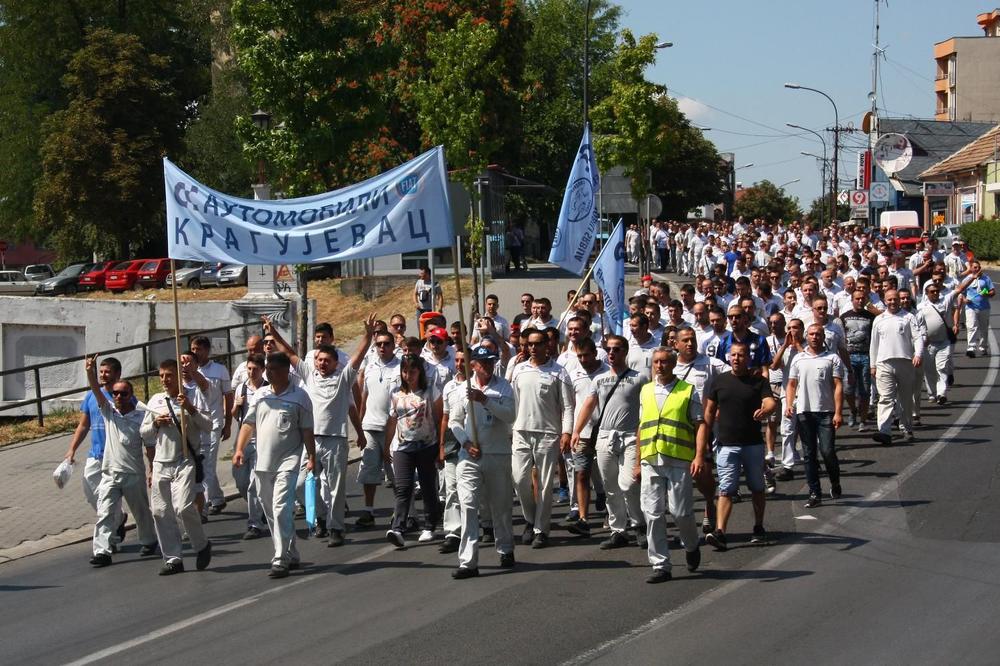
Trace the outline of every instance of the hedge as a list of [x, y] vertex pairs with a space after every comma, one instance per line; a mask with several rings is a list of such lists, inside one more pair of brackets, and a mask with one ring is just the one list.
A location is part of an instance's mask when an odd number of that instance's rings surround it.
[[960, 225], [959, 229], [961, 236], [968, 244], [976, 258], [984, 260], [1000, 260], [1000, 219], [994, 218], [992, 219], [982, 219]]

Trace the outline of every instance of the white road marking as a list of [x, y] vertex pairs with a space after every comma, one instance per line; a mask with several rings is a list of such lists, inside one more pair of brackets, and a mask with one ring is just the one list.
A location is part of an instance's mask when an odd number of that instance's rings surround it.
[[[940, 440], [925, 450], [920, 456], [893, 478], [887, 480], [865, 498], [864, 502], [851, 507], [834, 519], [819, 526], [818, 531], [828, 531], [843, 525], [856, 516], [865, 508], [863, 504], [881, 500], [892, 492], [926, 465], [943, 450], [947, 443], [958, 435], [979, 409], [995, 385], [1000, 367], [998, 356], [998, 343], [995, 333], [990, 331], [991, 350], [989, 369], [984, 383], [954, 424], [942, 436]], [[723, 584], [676, 608], [666, 612], [642, 625], [615, 638], [604, 642], [563, 663], [566, 666], [588, 663], [619, 647], [653, 631], [669, 625], [714, 603], [748, 583], [751, 579], [738, 579]], [[759, 568], [763, 570], [774, 569], [804, 549], [805, 543], [790, 546], [763, 563]], [[795, 517], [809, 519], [804, 516]]]
[[[254, 603], [267, 596], [282, 592], [308, 582], [314, 582], [335, 572], [327, 572], [299, 577], [295, 580], [261, 592], [253, 594], [174, 623], [90, 654], [68, 663], [67, 666], [80, 666], [101, 661], [125, 651], [202, 623], [210, 619]], [[395, 546], [388, 545], [345, 562], [339, 566], [350, 566], [370, 561], [395, 550]]]
[[802, 514], [804, 515], [799, 515], [793, 516], [797, 520], [818, 520], [815, 516], [807, 514]]

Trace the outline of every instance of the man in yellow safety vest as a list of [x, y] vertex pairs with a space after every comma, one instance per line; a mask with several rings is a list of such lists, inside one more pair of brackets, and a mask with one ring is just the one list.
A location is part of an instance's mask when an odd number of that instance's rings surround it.
[[708, 438], [702, 415], [702, 404], [692, 385], [675, 377], [673, 373], [677, 360], [675, 352], [665, 347], [654, 349], [652, 356], [653, 381], [644, 386], [640, 394], [640, 421], [637, 433], [638, 454], [633, 472], [636, 479], [641, 481], [641, 507], [646, 519], [648, 542], [648, 558], [654, 570], [647, 583], [667, 582], [672, 578], [666, 522], [666, 511], [674, 516], [686, 555], [687, 569], [692, 572], [698, 568], [701, 560], [697, 530], [693, 509], [692, 477], [703, 472]]

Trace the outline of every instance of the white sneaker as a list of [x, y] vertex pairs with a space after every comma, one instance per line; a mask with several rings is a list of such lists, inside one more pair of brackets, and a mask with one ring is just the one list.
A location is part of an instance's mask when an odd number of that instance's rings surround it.
[[432, 530], [424, 529], [418, 538], [418, 542], [428, 542], [434, 540], [435, 536], [434, 532]]

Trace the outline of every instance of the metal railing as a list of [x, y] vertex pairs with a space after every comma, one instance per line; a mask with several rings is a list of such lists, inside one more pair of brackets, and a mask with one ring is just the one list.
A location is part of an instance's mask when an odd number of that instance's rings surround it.
[[[141, 349], [143, 373], [136, 375], [122, 376], [124, 380], [142, 380], [147, 400], [149, 396], [149, 378], [158, 374], [156, 369], [150, 369], [150, 348], [173, 341], [172, 336], [160, 339], [72, 357], [6, 370], [0, 370], [0, 379], [9, 375], [33, 373], [35, 398], [15, 401], [0, 406], [1, 412], [31, 405], [35, 406], [39, 425], [44, 425], [43, 402], [79, 394], [90, 389], [89, 385], [48, 394], [42, 396], [41, 381], [41, 371], [48, 368], [77, 363], [96, 354], [102, 357]], [[233, 356], [245, 354], [245, 348], [234, 349], [232, 334], [233, 330], [253, 328], [259, 329], [261, 323], [252, 321], [243, 323], [184, 333], [183, 336], [189, 340], [196, 336], [222, 332], [226, 332], [226, 352], [222, 354], [213, 354], [212, 359], [224, 362], [231, 373], [233, 368], [232, 360]], [[182, 347], [182, 351], [187, 351], [188, 347]], [[173, 347], [170, 356], [173, 356]]]

